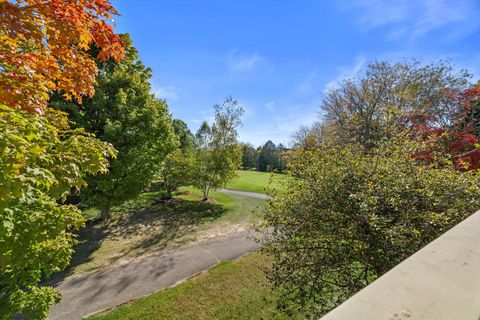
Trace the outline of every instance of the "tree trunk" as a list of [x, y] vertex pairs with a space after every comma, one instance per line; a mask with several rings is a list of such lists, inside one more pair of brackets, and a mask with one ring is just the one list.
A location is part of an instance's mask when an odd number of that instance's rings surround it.
[[172, 192], [171, 188], [167, 188], [166, 190], [166, 194], [165, 199], [170, 200], [168, 199], [172, 199]]
[[105, 221], [109, 220], [111, 216], [111, 208], [110, 206], [106, 206], [106, 207], [101, 208], [100, 216], [100, 220]]
[[208, 200], [208, 192], [209, 194], [208, 189], [206, 186], [203, 190], [203, 199], [201, 200], [206, 201]]

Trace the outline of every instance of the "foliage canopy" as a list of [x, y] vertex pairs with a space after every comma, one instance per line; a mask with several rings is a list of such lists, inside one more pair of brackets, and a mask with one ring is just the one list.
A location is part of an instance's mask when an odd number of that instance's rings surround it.
[[50, 304], [59, 299], [59, 295], [50, 287], [37, 287], [43, 275], [48, 276], [65, 268], [69, 263], [75, 238], [73, 232], [84, 223], [79, 210], [74, 206], [61, 204], [72, 189], [77, 191], [86, 185], [86, 173], [94, 174], [107, 171], [108, 165], [107, 157], [115, 156], [114, 148], [107, 143], [102, 142], [80, 129], [69, 129], [66, 113], [47, 109], [43, 118], [20, 110], [0, 105], [0, 206], [0, 319], [11, 319], [15, 314], [22, 313], [26, 318], [39, 319], [46, 318]]
[[220, 105], [215, 105], [215, 120], [211, 127], [205, 121], [201, 126], [196, 135], [195, 168], [194, 167], [193, 185], [202, 191], [205, 200], [208, 200], [209, 191], [223, 186], [235, 177], [237, 168], [239, 167], [241, 159], [241, 150], [237, 140], [238, 136], [237, 129], [241, 124], [241, 120], [244, 110], [233, 98], [229, 97]]
[[149, 80], [151, 76], [151, 70], [145, 67], [138, 58], [138, 54], [127, 34], [123, 36], [126, 52], [125, 59], [119, 62], [112, 60], [106, 62], [98, 61], [100, 73], [97, 79], [94, 96], [85, 100], [80, 108], [74, 103], [61, 100], [52, 100], [51, 105], [56, 108], [67, 110], [77, 127], [83, 127], [88, 132], [94, 133], [97, 137], [112, 144], [119, 151], [116, 159], [112, 160], [108, 174], [89, 178], [89, 186], [83, 196], [91, 203], [103, 209], [104, 218], [108, 218], [110, 207], [137, 196], [143, 189], [149, 185], [160, 169], [163, 161], [167, 155], [174, 148], [173, 137], [172, 120], [166, 103], [150, 93], [151, 87]]
[[0, 103], [13, 107], [18, 107], [31, 111], [41, 112], [49, 98], [48, 94], [54, 90], [61, 91], [68, 100], [73, 97], [79, 101], [85, 96], [92, 96], [94, 92], [93, 86], [97, 72], [96, 64], [87, 52], [93, 43], [99, 48], [98, 59], [107, 60], [111, 57], [117, 60], [122, 59], [124, 52], [122, 39], [114, 33], [112, 26], [107, 23], [117, 12], [108, 0], [23, 0], [11, 1], [1, 0], [0, 5]]

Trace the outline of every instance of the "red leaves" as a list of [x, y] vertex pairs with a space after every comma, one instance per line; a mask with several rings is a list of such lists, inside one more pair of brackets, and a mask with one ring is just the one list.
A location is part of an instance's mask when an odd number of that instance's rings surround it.
[[460, 105], [467, 111], [471, 110], [472, 106], [475, 102], [478, 103], [480, 98], [480, 85], [477, 85], [464, 91], [459, 97]]
[[90, 96], [94, 94], [93, 86], [97, 72], [96, 64], [86, 52], [93, 43], [100, 49], [99, 58], [103, 60], [114, 59], [119, 60], [124, 58], [123, 41], [106, 21], [118, 13], [108, 0], [26, 0], [10, 1], [0, 0], [0, 103], [33, 111], [38, 111], [45, 107], [50, 92], [54, 89], [80, 101], [83, 96]]
[[454, 110], [455, 114], [452, 121], [452, 126], [448, 127], [437, 127], [431, 122], [431, 118], [427, 115], [411, 115], [409, 119], [412, 129], [413, 135], [422, 139], [425, 143], [426, 149], [418, 152], [413, 156], [418, 159], [427, 162], [435, 161], [435, 153], [441, 152], [449, 154], [454, 163], [456, 169], [460, 171], [480, 170], [480, 151], [479, 147], [480, 143], [479, 139], [480, 135], [479, 127], [480, 121], [480, 86], [476, 85], [453, 97], [457, 102], [457, 110]]

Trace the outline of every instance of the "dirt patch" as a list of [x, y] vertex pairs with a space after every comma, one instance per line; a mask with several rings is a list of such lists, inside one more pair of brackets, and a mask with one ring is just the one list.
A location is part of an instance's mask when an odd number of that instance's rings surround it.
[[190, 195], [193, 193], [190, 191], [179, 191], [175, 192], [175, 195]]
[[184, 200], [180, 199], [172, 198], [168, 199], [162, 198], [158, 198], [160, 199], [156, 199], [154, 203], [157, 204], [163, 204], [172, 205], [172, 206], [180, 204], [184, 202]]
[[247, 224], [223, 224], [204, 230], [198, 232], [195, 243], [197, 243], [214, 238], [218, 237], [222, 237], [237, 233], [243, 232], [249, 230], [250, 230], [251, 226]]

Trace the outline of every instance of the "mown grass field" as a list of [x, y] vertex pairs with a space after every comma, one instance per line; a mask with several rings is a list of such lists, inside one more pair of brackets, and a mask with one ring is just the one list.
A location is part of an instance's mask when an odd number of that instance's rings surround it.
[[[249, 319], [273, 319], [276, 312], [275, 297], [270, 291], [264, 271], [270, 267], [270, 262], [265, 256], [255, 253], [233, 261], [223, 261], [208, 272], [191, 279], [175, 287], [169, 288], [90, 318], [89, 320], [117, 320], [124, 319], [147, 320], [165, 319], [178, 320]], [[278, 314], [274, 319], [286, 319]]]
[[[80, 231], [79, 239], [70, 267], [65, 271], [53, 277], [53, 281], [67, 276], [80, 274], [97, 270], [127, 261], [133, 258], [160, 250], [171, 250], [192, 242], [241, 230], [247, 229], [255, 219], [251, 209], [266, 204], [265, 200], [224, 194], [217, 192], [211, 192], [211, 202], [200, 201], [202, 194], [192, 188], [182, 188], [172, 201], [162, 201], [162, 190], [141, 193], [138, 198], [112, 208], [112, 219], [108, 223], [100, 222], [89, 222], [85, 228]], [[92, 218], [100, 213], [95, 208], [84, 211], [87, 217]]]
[[283, 174], [279, 174], [264, 172], [242, 170], [238, 170], [237, 173], [238, 177], [229, 183], [226, 187], [228, 189], [252, 192], [262, 193], [266, 193], [267, 190], [275, 190], [281, 192], [286, 191], [286, 184], [288, 180], [287, 176]]

